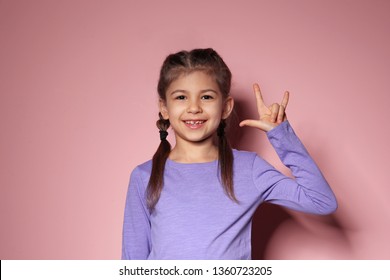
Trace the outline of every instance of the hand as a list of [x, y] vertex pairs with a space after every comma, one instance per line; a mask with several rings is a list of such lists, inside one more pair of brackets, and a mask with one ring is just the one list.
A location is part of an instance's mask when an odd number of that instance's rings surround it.
[[258, 84], [254, 84], [253, 87], [256, 98], [257, 107], [259, 115], [259, 120], [254, 120], [248, 119], [239, 123], [240, 127], [247, 126], [254, 127], [262, 130], [267, 132], [274, 128], [287, 119], [285, 111], [288, 103], [289, 97], [289, 91], [285, 91], [283, 99], [280, 105], [278, 103], [274, 103], [268, 107], [264, 104], [264, 101]]

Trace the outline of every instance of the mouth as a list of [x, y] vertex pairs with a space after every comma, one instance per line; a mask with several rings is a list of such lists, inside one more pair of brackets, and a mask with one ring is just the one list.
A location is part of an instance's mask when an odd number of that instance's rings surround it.
[[187, 120], [183, 121], [187, 127], [188, 127], [192, 129], [197, 129], [203, 126], [203, 124], [207, 121], [205, 120]]

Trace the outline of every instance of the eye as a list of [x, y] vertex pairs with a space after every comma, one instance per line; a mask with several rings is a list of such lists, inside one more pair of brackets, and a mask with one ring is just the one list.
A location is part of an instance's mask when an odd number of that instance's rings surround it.
[[180, 96], [175, 97], [175, 99], [180, 100], [184, 100], [187, 98], [183, 95], [178, 95]]
[[213, 98], [213, 96], [209, 95], [205, 95], [201, 97], [201, 99], [208, 100], [214, 99]]

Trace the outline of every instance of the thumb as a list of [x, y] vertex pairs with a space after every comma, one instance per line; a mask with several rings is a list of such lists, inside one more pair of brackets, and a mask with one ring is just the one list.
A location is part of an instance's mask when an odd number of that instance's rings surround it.
[[270, 125], [262, 121], [258, 120], [254, 120], [248, 119], [249, 120], [245, 120], [241, 122], [240, 122], [239, 126], [241, 127], [246, 126], [257, 128], [266, 132], [272, 129], [273, 127]]

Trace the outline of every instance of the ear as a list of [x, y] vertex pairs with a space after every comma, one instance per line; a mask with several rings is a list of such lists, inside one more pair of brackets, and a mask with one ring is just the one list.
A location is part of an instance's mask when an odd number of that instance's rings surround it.
[[168, 108], [167, 110], [166, 102], [164, 100], [160, 99], [159, 100], [159, 110], [164, 119], [167, 120], [169, 119]]
[[228, 96], [224, 102], [223, 106], [222, 119], [227, 119], [230, 115], [234, 107], [234, 99], [230, 96]]

